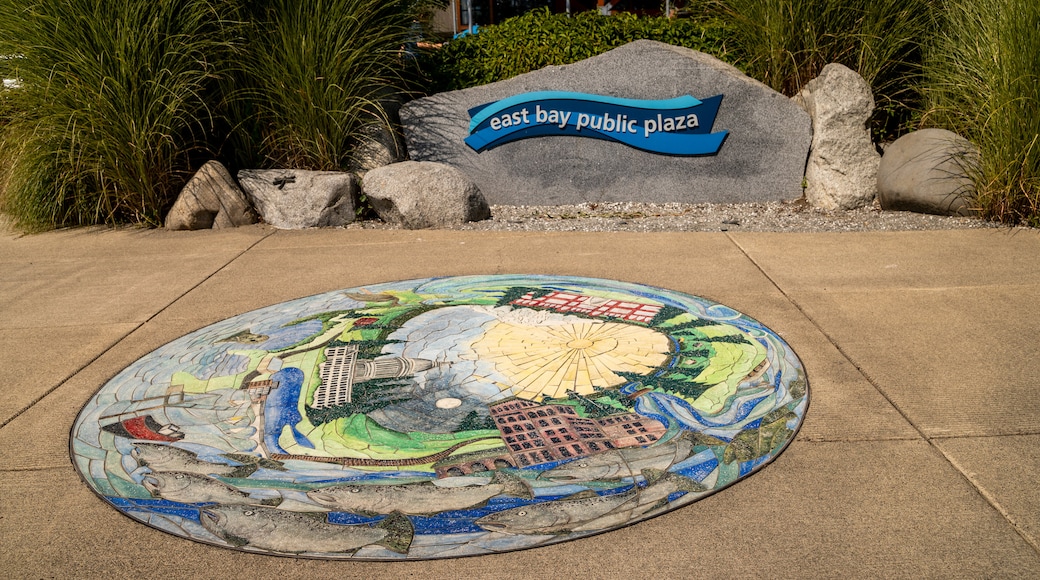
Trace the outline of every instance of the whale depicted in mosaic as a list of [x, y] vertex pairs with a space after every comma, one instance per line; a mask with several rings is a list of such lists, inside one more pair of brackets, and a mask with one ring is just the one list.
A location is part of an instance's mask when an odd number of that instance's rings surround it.
[[558, 276], [505, 275], [412, 280], [330, 292], [263, 308], [210, 325], [155, 350], [110, 380], [85, 406], [73, 427], [72, 454], [78, 472], [93, 490], [132, 519], [191, 540], [258, 553], [341, 559], [426, 559], [504, 552], [572, 539], [631, 524], [686, 505], [748, 476], [776, 457], [793, 439], [808, 406], [808, 387], [802, 366], [789, 346], [767, 327], [725, 306], [678, 292], [623, 282]]

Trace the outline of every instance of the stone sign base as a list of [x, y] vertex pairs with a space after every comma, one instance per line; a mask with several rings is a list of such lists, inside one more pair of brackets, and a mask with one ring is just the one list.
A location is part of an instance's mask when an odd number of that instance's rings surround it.
[[[805, 166], [811, 141], [810, 115], [785, 97], [707, 54], [652, 41], [637, 41], [598, 56], [567, 66], [554, 66], [489, 85], [440, 94], [408, 103], [400, 113], [411, 160], [451, 164], [469, 175], [492, 205], [552, 205], [588, 202], [645, 201], [649, 202], [730, 203], [777, 201], [801, 197]], [[551, 136], [523, 139], [478, 154], [465, 144], [470, 122], [469, 109], [516, 95], [536, 91], [566, 91], [632, 99], [669, 99], [690, 94], [699, 99], [724, 95], [713, 130], [730, 132], [717, 155], [688, 157], [653, 154], [618, 143], [572, 136]]]

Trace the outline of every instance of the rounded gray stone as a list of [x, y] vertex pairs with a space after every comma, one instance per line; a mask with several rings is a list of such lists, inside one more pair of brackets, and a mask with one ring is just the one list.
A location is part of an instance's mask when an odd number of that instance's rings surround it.
[[446, 164], [430, 162], [406, 161], [370, 170], [363, 179], [362, 190], [380, 217], [385, 221], [413, 229], [451, 226], [490, 218], [491, 214], [488, 204], [478, 187], [459, 169]]
[[977, 148], [969, 141], [950, 131], [942, 129], [925, 129], [902, 136], [886, 148], [878, 170], [877, 184], [879, 201], [883, 209], [908, 211], [941, 215], [972, 215], [971, 200], [975, 191], [970, 171], [980, 157]]
[[352, 156], [352, 171], [362, 177], [371, 169], [407, 160], [407, 153], [401, 129], [399, 112], [402, 105], [402, 97], [395, 94], [388, 94], [378, 100], [378, 107], [382, 114], [369, 114], [366, 121], [358, 130], [358, 141]]
[[355, 218], [355, 207], [354, 200], [357, 194], [356, 178], [350, 173], [325, 171], [285, 170], [243, 170], [238, 173], [239, 183], [266, 223], [282, 229], [301, 229], [313, 227], [339, 227], [352, 222]]

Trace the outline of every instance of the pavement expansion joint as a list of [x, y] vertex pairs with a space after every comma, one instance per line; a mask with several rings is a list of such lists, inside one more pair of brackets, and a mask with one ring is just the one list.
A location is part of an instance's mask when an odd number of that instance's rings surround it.
[[810, 402], [806, 375], [796, 354], [776, 333], [730, 307], [674, 291], [618, 281], [560, 276], [496, 275], [410, 280], [336, 291], [269, 306], [207, 326], [155, 350], [119, 373], [87, 403], [72, 428], [71, 454], [82, 480], [108, 503], [136, 521], [190, 540], [256, 553], [334, 559], [381, 560], [448, 558], [505, 552], [570, 540], [626, 526], [684, 506], [756, 473], [793, 442]]

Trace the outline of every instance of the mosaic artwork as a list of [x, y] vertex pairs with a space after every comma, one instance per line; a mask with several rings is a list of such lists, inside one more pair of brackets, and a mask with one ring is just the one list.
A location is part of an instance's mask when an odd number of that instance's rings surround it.
[[141, 523], [196, 541], [258, 553], [337, 559], [427, 559], [487, 554], [551, 544], [625, 526], [686, 505], [746, 477], [777, 456], [791, 442], [808, 406], [807, 382], [801, 364], [789, 346], [767, 327], [725, 306], [673, 291], [608, 280], [528, 275], [459, 277], [406, 281], [331, 292], [252, 311], [198, 330], [150, 353], [114, 377], [88, 402], [73, 427], [70, 453], [85, 482], [114, 507]]

